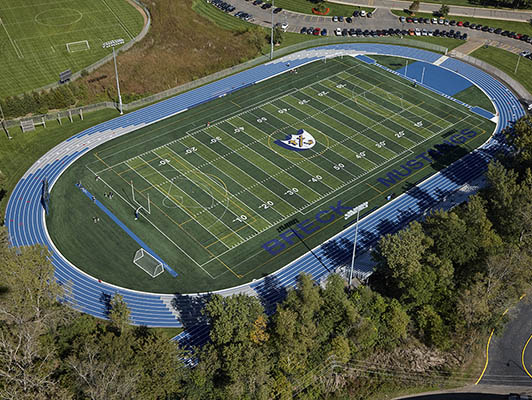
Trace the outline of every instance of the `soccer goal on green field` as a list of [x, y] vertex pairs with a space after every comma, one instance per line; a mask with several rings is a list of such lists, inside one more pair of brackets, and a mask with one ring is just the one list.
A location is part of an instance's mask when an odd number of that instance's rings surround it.
[[139, 267], [153, 278], [154, 278], [163, 273], [164, 269], [162, 263], [142, 248], [140, 248], [135, 254], [133, 262], [135, 265]]
[[83, 41], [72, 42], [66, 43], [66, 46], [69, 53], [72, 53], [81, 51], [85, 51], [90, 49], [90, 46], [87, 40], [81, 40]]

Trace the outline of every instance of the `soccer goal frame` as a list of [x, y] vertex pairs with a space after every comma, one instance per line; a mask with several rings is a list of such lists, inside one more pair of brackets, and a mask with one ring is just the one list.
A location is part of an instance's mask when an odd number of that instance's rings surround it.
[[[132, 200], [138, 207], [140, 209], [144, 210], [146, 213], [151, 214], [151, 210], [149, 193], [146, 193], [146, 197], [142, 194], [140, 194], [141, 199], [137, 197], [139, 196], [135, 196], [135, 190], [134, 186], [133, 181], [130, 181], [131, 190], [132, 196]], [[140, 200], [144, 201], [145, 205], [138, 201]]]
[[66, 43], [67, 51], [70, 53], [78, 52], [83, 51], [90, 50], [90, 46], [88, 41], [86, 40], [81, 40], [83, 41], [79, 41]]
[[149, 253], [143, 248], [136, 251], [133, 261], [133, 263], [153, 278], [157, 277], [164, 272], [164, 268], [162, 262], [157, 259]]

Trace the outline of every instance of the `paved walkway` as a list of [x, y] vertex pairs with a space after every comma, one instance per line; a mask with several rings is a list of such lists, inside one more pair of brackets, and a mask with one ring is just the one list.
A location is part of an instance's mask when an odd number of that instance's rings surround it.
[[[494, 9], [490, 8], [470, 7], [449, 5], [450, 11], [449, 15], [465, 16], [479, 18], [497, 19], [504, 20], [522, 22], [528, 22], [532, 17], [532, 11], [528, 10]], [[411, 1], [393, 0], [348, 0], [332, 1], [336, 3], [360, 6], [400, 10], [407, 9], [412, 3]], [[419, 12], [428, 13], [440, 10], [441, 4], [437, 3], [420, 3]]]
[[486, 43], [485, 42], [477, 40], [468, 40], [463, 44], [459, 46], [452, 50], [454, 50], [460, 52], [464, 54], [469, 54], [473, 52], [484, 45]]

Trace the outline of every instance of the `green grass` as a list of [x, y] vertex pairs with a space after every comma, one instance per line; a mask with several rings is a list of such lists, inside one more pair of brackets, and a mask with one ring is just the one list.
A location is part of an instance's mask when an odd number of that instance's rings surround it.
[[[532, 35], [532, 25], [524, 22], [520, 22], [490, 19], [455, 16], [449, 15], [446, 19], [473, 23], [478, 24], [485, 25], [496, 28], [500, 28], [504, 30], [513, 31], [517, 33]], [[454, 26], [454, 27], [436, 24], [421, 24], [427, 26], [431, 25], [435, 29], [452, 29], [459, 30], [463, 32], [467, 32], [471, 29], [467, 28]], [[399, 16], [410, 16], [410, 14], [399, 10], [392, 10], [392, 14]], [[415, 17], [431, 18], [434, 16], [429, 13], [416, 13]], [[419, 27], [422, 25], [416, 24], [405, 24], [405, 27]]]
[[[288, 10], [306, 14], [316, 15], [312, 13], [312, 8], [317, 5], [307, 0], [275, 0], [275, 6]], [[324, 3], [325, 7], [329, 8], [330, 10], [326, 17], [339, 16], [352, 16], [355, 10], [363, 10], [367, 12], [373, 12], [376, 8], [367, 7], [351, 6], [343, 4], [329, 2], [325, 1]]]
[[[473, 85], [468, 88], [454, 95], [453, 97], [464, 102], [469, 105], [481, 107], [495, 114], [495, 109], [492, 102], [489, 99], [477, 86]], [[398, 70], [406, 66], [406, 60], [400, 57], [396, 57], [379, 55], [372, 55], [371, 58], [375, 59], [378, 63], [387, 67], [393, 70]]]
[[[208, 291], [245, 283], [276, 270], [308, 250], [294, 237], [286, 239], [293, 244], [273, 255], [262, 245], [278, 237], [278, 227], [295, 218], [307, 228], [306, 245], [313, 247], [325, 241], [344, 227], [344, 210], [332, 211], [339, 201], [349, 207], [369, 200], [371, 209], [381, 206], [389, 193], [398, 193], [485, 142], [494, 124], [423, 88], [414, 88], [400, 78], [350, 57], [301, 66], [298, 74], [285, 74], [208, 103], [100, 146], [82, 157], [65, 172], [54, 186], [51, 196], [51, 212], [47, 220], [49, 232], [59, 250], [76, 265], [102, 280], [136, 289], [167, 293]], [[429, 164], [388, 188], [377, 179], [410, 159], [465, 128], [476, 128], [479, 135], [433, 164]], [[132, 264], [132, 258], [139, 246], [73, 184], [79, 181], [179, 274], [176, 279], [165, 273], [153, 279]], [[310, 152], [293, 152], [274, 143], [301, 128], [312, 134], [317, 142]], [[134, 183], [136, 199], [146, 206], [149, 193], [151, 214], [134, 221], [130, 181]], [[103, 193], [110, 189], [116, 194], [113, 200], [104, 198]], [[323, 218], [321, 224], [314, 217], [320, 210]], [[101, 217], [98, 224], [92, 222], [93, 216]]]
[[13, 138], [9, 141], [2, 129], [0, 137], [0, 170], [7, 178], [5, 186], [6, 194], [0, 201], [0, 222], [3, 220], [8, 198], [16, 184], [31, 165], [51, 148], [77, 133], [99, 123], [119, 115], [116, 110], [103, 110], [84, 114], [84, 121], [74, 118], [74, 123], [67, 122], [64, 118], [62, 126], [56, 121], [51, 121], [47, 122], [47, 128], [37, 127], [35, 131], [23, 133], [22, 134], [20, 128], [10, 128], [10, 133]]
[[[102, 49], [102, 42], [122, 38], [127, 42], [139, 33], [143, 25], [143, 16], [125, 0], [54, 0], [47, 2], [36, 2], [32, 0], [5, 0], [0, 3], [0, 38], [2, 57], [0, 57], [0, 92], [2, 97], [22, 93], [57, 81], [61, 72], [70, 68], [73, 72], [79, 71], [110, 53], [108, 49]], [[66, 44], [87, 40], [90, 48], [74, 52], [68, 52]]]
[[160, 327], [159, 327], [156, 327], [152, 328], [147, 328], [158, 333], [168, 338], [169, 340], [173, 338], [179, 334], [183, 331], [183, 328]]
[[440, 4], [453, 5], [468, 7], [469, 7], [492, 8], [500, 10], [501, 9], [513, 10], [513, 9], [510, 2], [508, 7], [504, 8], [500, 6], [494, 6], [490, 5], [480, 4], [480, 1], [474, 2], [467, 0], [445, 0], [447, 1], [443, 2], [440, 0], [424, 0], [423, 2]]
[[514, 73], [517, 62], [518, 55], [501, 49], [489, 46], [491, 47], [482, 47], [473, 52], [471, 56], [486, 62], [505, 72], [511, 77], [515, 79], [525, 87], [529, 93], [532, 93], [532, 60], [523, 57], [519, 60], [519, 64], [517, 74]]

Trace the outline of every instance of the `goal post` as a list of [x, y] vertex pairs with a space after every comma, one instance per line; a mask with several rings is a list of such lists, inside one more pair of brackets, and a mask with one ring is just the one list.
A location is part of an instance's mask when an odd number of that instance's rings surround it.
[[146, 196], [139, 192], [139, 195], [136, 195], [136, 191], [132, 180], [130, 183], [132, 196], [132, 200], [138, 207], [139, 208], [145, 211], [146, 213], [151, 214], [151, 210], [149, 193], [146, 193]]
[[153, 278], [156, 277], [164, 272], [164, 268], [162, 262], [157, 259], [149, 253], [143, 248], [136, 251], [133, 261], [133, 263]]
[[81, 40], [83, 41], [79, 41], [66, 43], [67, 51], [70, 53], [76, 52], [89, 50], [90, 46], [88, 40]]

